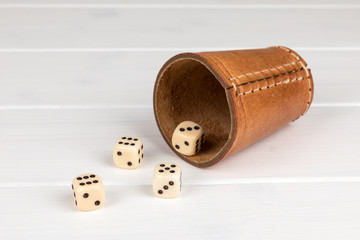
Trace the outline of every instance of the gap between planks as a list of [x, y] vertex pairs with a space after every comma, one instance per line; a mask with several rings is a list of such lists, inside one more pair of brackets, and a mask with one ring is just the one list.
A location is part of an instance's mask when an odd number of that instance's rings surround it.
[[[308, 183], [341, 183], [360, 182], [360, 176], [349, 176], [345, 177], [314, 177], [294, 178], [282, 177], [272, 178], [252, 178], [236, 179], [232, 179], [217, 181], [193, 181], [183, 182], [183, 186], [207, 186], [226, 185], [249, 184], [285, 184]], [[31, 183], [28, 182], [24, 183], [0, 183], [0, 188], [26, 187], [64, 187], [72, 185], [68, 182], [35, 182]], [[137, 182], [135, 183], [125, 182], [103, 181], [105, 186], [131, 186], [148, 185], [152, 184], [149, 182]]]
[[[217, 48], [212, 47], [206, 48], [207, 47], [195, 48], [155, 48], [157, 47], [151, 48], [147, 48], [137, 47], [133, 48], [129, 47], [130, 48], [0, 48], [0, 53], [48, 53], [55, 52], [53, 53], [62, 52], [184, 52], [191, 51], [189, 52], [206, 51], [223, 51], [237, 49], [239, 50], [244, 49], [259, 48], [259, 46], [253, 46], [243, 47], [235, 46], [233, 47], [215, 47]], [[360, 47], [290, 47], [296, 51], [360, 51]]]
[[[28, 106], [24, 105], [4, 106], [0, 106], [0, 110], [81, 110], [81, 109], [85, 110], [118, 109], [150, 109], [154, 106], [146, 104], [139, 104], [137, 105], [33, 105]], [[358, 103], [314, 103], [310, 106], [312, 107], [360, 107], [360, 102]]]
[[151, 109], [153, 105], [143, 104], [134, 105], [136, 104], [132, 105], [33, 105], [28, 106], [24, 105], [4, 106], [0, 106], [0, 110], [78, 110], [85, 109], [83, 110], [112, 109]]
[[0, 8], [47, 8], [68, 9], [72, 9], [76, 8], [83, 9], [92, 9], [97, 8], [102, 9], [106, 8], [112, 9], [116, 8], [121, 9], [360, 9], [360, 4], [63, 4], [59, 3], [55, 4], [38, 4], [34, 3], [20, 4], [12, 4], [0, 4]]

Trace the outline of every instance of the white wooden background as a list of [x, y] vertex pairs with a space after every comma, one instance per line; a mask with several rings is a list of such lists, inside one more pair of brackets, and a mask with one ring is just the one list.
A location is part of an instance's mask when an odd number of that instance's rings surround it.
[[[269, 0], [212, 1], [198, 0], [176, 1], [154, 0], [86, 0], [0, 0], [0, 239], [277, 239], [360, 239], [360, 115], [359, 72], [360, 64], [360, 0], [355, 0]], [[180, 52], [265, 47], [272, 45], [285, 45], [298, 51], [308, 63], [313, 73], [315, 85], [315, 96], [313, 105], [307, 114], [299, 120], [211, 168], [198, 169], [183, 162], [166, 146], [157, 129], [152, 112], [152, 89], [157, 72], [167, 59]], [[105, 184], [107, 201], [103, 210], [85, 213], [77, 211], [73, 205], [70, 184], [73, 177], [84, 172], [94, 172], [101, 176]], [[153, 197], [151, 187], [153, 165], [163, 161], [174, 162], [182, 166], [184, 189], [181, 197], [173, 200], [164, 200]], [[143, 139], [145, 147], [145, 161], [141, 169], [130, 171], [115, 168], [112, 162], [112, 148], [116, 139], [123, 135], [134, 135]]]

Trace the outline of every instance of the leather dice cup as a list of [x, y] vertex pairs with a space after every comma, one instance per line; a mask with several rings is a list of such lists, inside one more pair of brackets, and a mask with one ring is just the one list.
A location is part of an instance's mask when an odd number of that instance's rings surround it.
[[[312, 103], [314, 90], [312, 75], [305, 61], [294, 51], [288, 48], [279, 46], [260, 49], [238, 50], [191, 53], [181, 53], [168, 60], [159, 71], [155, 84], [153, 101], [155, 118], [161, 134], [170, 148], [184, 160], [197, 167], [208, 167], [226, 158], [297, 119], [306, 113]], [[189, 120], [194, 121], [203, 127], [207, 138], [202, 149], [197, 155], [187, 156], [177, 152], [172, 146], [171, 140], [173, 132], [179, 123]]]

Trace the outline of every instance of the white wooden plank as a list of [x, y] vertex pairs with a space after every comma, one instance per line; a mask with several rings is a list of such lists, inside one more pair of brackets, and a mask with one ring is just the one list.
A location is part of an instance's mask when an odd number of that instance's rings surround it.
[[0, 63], [3, 66], [0, 71], [0, 78], [3, 85], [0, 89], [1, 105], [78, 105], [128, 105], [147, 104], [151, 103], [152, 95], [152, 90], [157, 73], [161, 66], [173, 54], [139, 53], [46, 53], [33, 54], [29, 53], [25, 54], [17, 53], [11, 54], [5, 53], [0, 55]]
[[16, 9], [3, 7], [0, 11], [0, 48], [91, 48], [148, 47], [247, 47], [275, 45], [279, 44], [300, 47], [336, 47], [341, 46], [358, 47], [360, 40], [360, 34], [355, 30], [360, 28], [360, 9], [297, 9], [293, 10], [285, 9], [181, 9], [174, 8], [170, 9], [134, 9], [130, 8], [122, 9], [84, 9], [24, 8]]
[[211, 186], [184, 186], [182, 196], [176, 199], [166, 200], [153, 197], [150, 185], [141, 186], [105, 186], [107, 201], [103, 209], [88, 213], [79, 212], [74, 208], [69, 180], [68, 187], [12, 188], [1, 189], [2, 195], [0, 199], [2, 218], [0, 218], [0, 239], [127, 239], [287, 239], [337, 239], [357, 240], [360, 236], [360, 204], [359, 183], [257, 184], [250, 184]]
[[[85, 172], [95, 172], [108, 178], [109, 183], [136, 184], [150, 184], [152, 171], [155, 164], [162, 162], [173, 162], [183, 166], [185, 184], [229, 183], [267, 181], [312, 181], [317, 178], [328, 180], [343, 178], [359, 181], [360, 169], [359, 154], [360, 130], [358, 123], [360, 115], [360, 107], [317, 107], [311, 109], [304, 117], [268, 137], [212, 167], [204, 169], [198, 169], [182, 161], [170, 150], [161, 137], [156, 126], [151, 108], [92, 110], [2, 110], [0, 121], [0, 157], [2, 164], [0, 171], [0, 186], [25, 185], [31, 184], [40, 185], [63, 185], [75, 175]], [[145, 146], [145, 157], [144, 164], [140, 169], [132, 171], [119, 169], [115, 167], [112, 161], [112, 149], [116, 139], [124, 135], [133, 135], [141, 138]]]
[[332, 51], [328, 52], [316, 51], [298, 51], [301, 56], [306, 60], [312, 72], [314, 83], [314, 103], [324, 103], [328, 104], [345, 103], [360, 103], [360, 96], [358, 93], [359, 80], [358, 82], [355, 72], [358, 67], [358, 63], [360, 62], [360, 51], [350, 51], [346, 52], [342, 51]]
[[258, 5], [262, 4], [283, 5], [300, 5], [304, 4], [315, 5], [319, 4], [323, 5], [332, 4], [338, 5], [344, 4], [358, 4], [358, 0], [347, 0], [341, 1], [341, 4], [339, 4], [339, 0], [304, 0], [300, 3], [296, 0], [220, 0], [174, 0], [170, 1], [166, 0], [89, 0], [85, 1], [79, 0], [32, 0], [29, 4], [29, 0], [0, 0], [0, 4], [7, 4], [11, 5], [22, 4], [32, 5], [41, 4], [50, 4], [54, 5], [63, 4], [72, 4], [85, 5], [98, 4], [103, 5], [108, 4], [131, 5], [143, 5], [147, 6], [152, 4], [156, 6], [157, 4], [168, 5], [170, 6], [175, 5], [201, 5], [233, 5], [241, 5], [245, 4]]
[[[180, 52], [164, 51], [157, 51], [153, 52], [109, 52], [27, 53], [0, 53], [0, 79], [1, 83], [0, 94], [0, 108], [4, 107], [57, 106], [86, 106], [143, 105], [150, 106], [152, 102], [152, 95], [153, 87], [157, 73], [166, 60]], [[360, 103], [360, 96], [358, 92], [360, 82], [357, 79], [357, 71], [360, 55], [358, 51], [308, 51], [300, 50], [299, 52], [309, 64], [313, 74], [315, 86], [314, 104], [325, 104], [348, 103], [352, 104]]]

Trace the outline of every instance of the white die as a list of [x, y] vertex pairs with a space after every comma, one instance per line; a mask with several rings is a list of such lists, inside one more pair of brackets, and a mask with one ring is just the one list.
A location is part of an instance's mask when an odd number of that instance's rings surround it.
[[76, 177], [72, 182], [72, 190], [75, 204], [80, 211], [90, 211], [98, 209], [104, 205], [105, 197], [104, 187], [100, 177], [98, 175], [91, 173], [83, 174]]
[[153, 191], [155, 196], [162, 198], [176, 198], [180, 193], [182, 185], [182, 179], [181, 181], [182, 173], [181, 168], [177, 164], [169, 163], [162, 163], [154, 166], [153, 181]]
[[194, 122], [190, 121], [184, 121], [178, 125], [174, 131], [172, 138], [172, 144], [175, 149], [175, 150], [184, 155], [190, 156], [194, 155], [199, 152], [205, 140], [205, 137], [203, 128], [198, 124]]
[[113, 152], [113, 159], [116, 166], [120, 168], [127, 169], [134, 169], [138, 168], [141, 164], [143, 160], [144, 154], [144, 149], [142, 141], [138, 138], [130, 137], [121, 137], [123, 138], [119, 138], [115, 144]]

